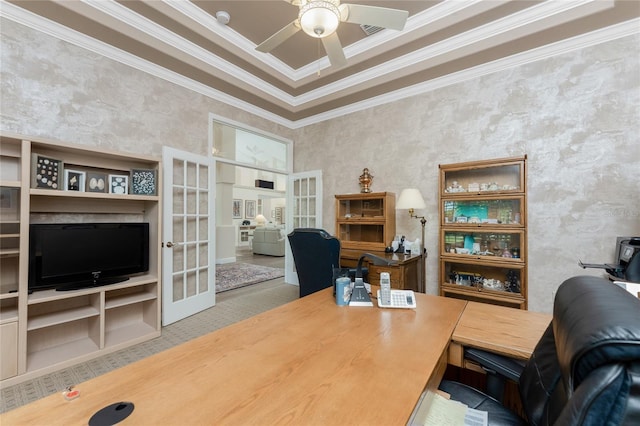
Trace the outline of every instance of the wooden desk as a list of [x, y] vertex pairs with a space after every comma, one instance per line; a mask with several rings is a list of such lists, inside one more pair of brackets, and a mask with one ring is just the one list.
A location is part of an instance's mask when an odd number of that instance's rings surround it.
[[464, 367], [463, 352], [464, 346], [474, 347], [516, 358], [526, 360], [530, 357], [536, 345], [552, 319], [551, 314], [533, 312], [476, 302], [468, 302], [462, 315], [454, 331], [451, 345], [449, 349], [449, 364], [459, 367]]
[[[380, 252], [369, 252], [375, 255], [397, 263], [391, 266], [376, 266], [369, 262], [363, 263], [368, 269], [368, 280], [370, 284], [380, 286], [380, 281], [379, 277], [381, 272], [390, 272], [391, 287], [399, 289], [409, 289], [418, 292], [425, 292], [420, 288], [421, 284], [421, 254], [410, 254], [410, 255]], [[350, 249], [341, 249], [340, 256], [341, 267], [356, 268], [359, 257], [367, 251]]]
[[424, 388], [436, 389], [446, 368], [446, 350], [466, 301], [416, 293], [417, 310], [401, 310], [337, 306], [329, 288], [183, 344], [78, 385], [81, 396], [69, 403], [58, 393], [1, 415], [0, 422], [3, 426], [22, 424], [72, 425], [85, 424], [96, 411], [115, 402], [128, 401], [135, 403], [135, 410], [122, 424], [138, 425], [169, 424], [191, 425], [196, 424], [236, 425], [315, 424], [337, 425], [362, 424], [405, 424]]

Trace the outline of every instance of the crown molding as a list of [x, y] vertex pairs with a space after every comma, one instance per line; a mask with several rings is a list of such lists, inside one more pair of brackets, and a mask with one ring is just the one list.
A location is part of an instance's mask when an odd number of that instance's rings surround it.
[[534, 62], [629, 36], [640, 34], [640, 19], [634, 19], [610, 27], [582, 35], [500, 59], [457, 72], [382, 95], [309, 117], [294, 121], [294, 129], [300, 128], [378, 106], [430, 92], [441, 88]]
[[[34, 14], [7, 2], [1, 2], [0, 16], [45, 34], [80, 47], [206, 96], [214, 100], [250, 113], [290, 129], [295, 129], [409, 97], [417, 95], [450, 85], [528, 63], [624, 37], [640, 33], [640, 19], [635, 19], [616, 25], [498, 60], [402, 89], [302, 119], [294, 121], [290, 120], [185, 77], [102, 42], [90, 38], [80, 33]], [[302, 95], [292, 100], [292, 105], [300, 105], [327, 94], [318, 92], [312, 96]], [[347, 78], [333, 84], [329, 92], [344, 90], [350, 82]], [[410, 61], [413, 56], [407, 55], [402, 61]], [[398, 63], [392, 65], [398, 72]], [[387, 69], [382, 71], [386, 73], [392, 72]], [[360, 75], [361, 79], [368, 76]]]

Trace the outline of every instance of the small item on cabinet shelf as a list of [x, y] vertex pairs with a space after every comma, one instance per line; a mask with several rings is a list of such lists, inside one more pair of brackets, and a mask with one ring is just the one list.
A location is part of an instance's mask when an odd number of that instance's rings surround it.
[[482, 282], [483, 287], [488, 289], [495, 290], [501, 290], [505, 289], [503, 284], [500, 280], [492, 279], [484, 279]]
[[43, 156], [37, 154], [33, 154], [32, 159], [32, 187], [36, 188], [57, 190], [61, 188], [63, 161]]
[[128, 194], [128, 190], [129, 186], [128, 182], [129, 176], [127, 175], [123, 175], [109, 174], [109, 193], [114, 194], [122, 194], [120, 195]]
[[86, 173], [78, 170], [64, 169], [64, 189], [67, 191], [72, 191], [85, 192], [85, 181]]
[[371, 191], [370, 187], [372, 183], [373, 179], [374, 176], [369, 173], [369, 169], [368, 168], [364, 168], [362, 173], [359, 178], [359, 181], [361, 189], [360, 193], [370, 193]]
[[108, 188], [106, 183], [107, 179], [107, 175], [104, 173], [92, 172], [88, 172], [86, 178], [86, 192], [98, 192], [102, 193], [106, 192]]
[[452, 184], [445, 189], [445, 192], [449, 193], [466, 192], [466, 191], [457, 181], [453, 181]]
[[131, 193], [141, 195], [156, 195], [156, 180], [157, 182], [156, 170], [150, 169], [131, 169]]
[[75, 390], [73, 384], [72, 386], [68, 386], [62, 393], [65, 400], [70, 401], [79, 397], [80, 395], [80, 391], [76, 389]]

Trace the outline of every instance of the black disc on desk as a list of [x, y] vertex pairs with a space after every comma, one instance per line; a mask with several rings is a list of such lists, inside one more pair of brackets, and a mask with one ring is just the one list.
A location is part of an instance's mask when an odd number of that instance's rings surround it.
[[118, 402], [105, 407], [94, 414], [89, 421], [89, 426], [109, 426], [117, 424], [129, 416], [134, 411], [134, 404], [130, 402]]

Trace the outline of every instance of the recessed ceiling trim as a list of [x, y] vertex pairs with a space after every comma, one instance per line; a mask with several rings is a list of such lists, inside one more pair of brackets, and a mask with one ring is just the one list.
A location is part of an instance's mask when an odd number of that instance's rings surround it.
[[625, 37], [640, 34], [640, 17], [616, 25], [560, 41], [534, 49], [453, 73], [391, 92], [298, 120], [293, 122], [293, 129], [300, 128], [360, 111], [415, 96], [455, 84], [541, 60]]
[[[298, 107], [318, 101], [337, 93], [343, 95], [373, 86], [386, 76], [393, 74], [396, 79], [403, 74], [414, 73], [420, 63], [424, 63], [431, 67], [449, 60], [457, 59], [481, 47], [490, 47], [496, 44], [504, 43], [540, 30], [546, 19], [557, 14], [563, 14], [568, 10], [581, 7], [580, 16], [592, 13], [594, 7], [598, 10], [607, 5], [603, 1], [589, 0], [584, 0], [577, 2], [556, 2], [544, 3], [458, 35], [415, 51], [377, 66], [370, 68], [319, 88], [295, 97], [294, 106]], [[565, 16], [566, 20], [575, 19], [575, 14], [571, 17]]]
[[463, 71], [416, 85], [398, 90], [363, 101], [297, 120], [290, 120], [249, 103], [190, 79], [100, 41], [88, 37], [76, 31], [7, 2], [2, 2], [0, 9], [1, 16], [53, 37], [70, 43], [186, 88], [223, 103], [292, 129], [303, 127], [364, 109], [369, 108], [422, 93], [483, 75], [575, 50], [627, 36], [640, 33], [640, 19], [636, 18], [625, 22], [558, 42]]
[[258, 78], [254, 75], [180, 36], [112, 0], [84, 0], [85, 3], [89, 4], [97, 10], [128, 25], [135, 30], [139, 30], [177, 50], [188, 54], [235, 80], [249, 85], [273, 98], [272, 102], [278, 103], [283, 102], [288, 105], [292, 105], [296, 102], [293, 96]]

